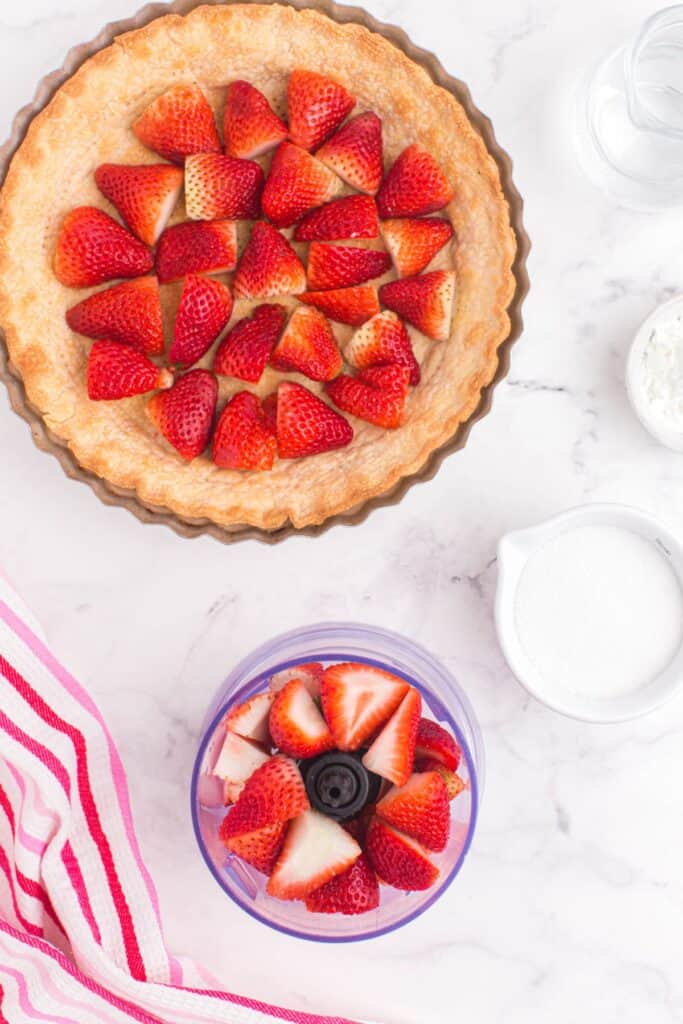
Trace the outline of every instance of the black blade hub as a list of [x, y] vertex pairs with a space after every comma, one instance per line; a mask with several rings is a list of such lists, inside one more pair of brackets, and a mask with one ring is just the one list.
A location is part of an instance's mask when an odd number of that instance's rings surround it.
[[367, 770], [362, 763], [360, 754], [348, 753], [335, 750], [301, 762], [300, 767], [311, 806], [318, 811], [338, 820], [346, 820], [354, 817], [369, 803], [374, 803], [378, 797], [382, 781], [379, 776]]

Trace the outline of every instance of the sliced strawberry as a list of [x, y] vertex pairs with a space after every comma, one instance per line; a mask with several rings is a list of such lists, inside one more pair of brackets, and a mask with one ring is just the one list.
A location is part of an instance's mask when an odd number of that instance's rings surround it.
[[250, 392], [242, 391], [234, 394], [222, 411], [216, 427], [213, 440], [212, 456], [214, 463], [222, 468], [242, 470], [271, 470], [277, 450], [276, 438], [264, 415], [259, 398]]
[[466, 787], [464, 780], [454, 771], [447, 769], [442, 762], [432, 758], [420, 758], [416, 757], [414, 768], [414, 772], [424, 772], [435, 771], [439, 773], [446, 786], [449, 801], [451, 801], [463, 791]]
[[437, 771], [411, 775], [406, 784], [401, 787], [393, 787], [377, 804], [376, 813], [387, 823], [416, 839], [426, 848], [438, 852], [442, 851], [447, 845], [450, 829], [450, 816], [448, 792], [444, 781]]
[[[223, 804], [226, 806], [232, 805], [236, 803], [243, 790], [246, 782], [236, 783], [225, 780], [223, 784]], [[242, 739], [239, 737], [234, 737], [237, 739]]]
[[220, 752], [212, 773], [235, 786], [243, 785], [257, 769], [270, 760], [270, 756], [258, 745], [232, 732], [227, 732]]
[[307, 277], [309, 289], [318, 290], [341, 288], [363, 283], [384, 274], [390, 268], [390, 259], [386, 253], [378, 250], [349, 246], [328, 245], [315, 242], [309, 246]]
[[305, 896], [305, 905], [310, 912], [321, 913], [340, 913], [344, 915], [356, 915], [365, 913], [378, 907], [380, 895], [377, 877], [365, 854], [361, 854], [350, 868], [331, 879], [318, 889]]
[[239, 798], [222, 827], [222, 835], [224, 839], [254, 831], [277, 822], [287, 821], [304, 813], [310, 807], [303, 781], [295, 762], [281, 754], [272, 757], [250, 775]]
[[153, 266], [153, 258], [149, 249], [105, 212], [96, 207], [83, 206], [71, 210], [63, 220], [57, 240], [54, 261], [54, 272], [59, 282], [69, 287], [86, 287], [99, 284], [115, 278], [132, 278], [147, 274]]
[[134, 166], [130, 165], [102, 164], [95, 170], [95, 181], [102, 194], [115, 206], [124, 222], [136, 236], [148, 246], [155, 245], [178, 201], [183, 184], [183, 171], [167, 164]]
[[352, 195], [333, 200], [305, 215], [295, 228], [294, 237], [295, 241], [329, 241], [360, 238], [377, 238], [379, 233], [379, 222], [376, 204], [372, 197], [364, 195]]
[[283, 459], [292, 459], [321, 453], [348, 445], [353, 438], [353, 430], [346, 420], [306, 388], [292, 381], [282, 381], [278, 388], [277, 411], [277, 439], [279, 456]]
[[274, 694], [268, 692], [260, 693], [231, 709], [225, 719], [228, 730], [248, 739], [270, 745], [269, 717], [274, 699]]
[[412, 144], [401, 153], [387, 173], [377, 195], [377, 206], [382, 219], [397, 217], [415, 217], [435, 212], [448, 204], [454, 196], [454, 190], [438, 164], [427, 150], [417, 144]]
[[288, 131], [286, 124], [273, 112], [267, 99], [260, 91], [246, 81], [239, 80], [233, 82], [228, 86], [223, 125], [226, 152], [231, 156], [252, 159], [265, 153], [276, 146], [287, 137]]
[[457, 771], [462, 755], [461, 748], [453, 736], [437, 722], [421, 717], [419, 724], [416, 742], [415, 758], [431, 758], [439, 762], [451, 771]]
[[397, 272], [400, 277], [416, 275], [423, 271], [435, 256], [452, 237], [454, 233], [450, 221], [436, 217], [396, 219], [384, 221], [381, 225], [381, 233]]
[[285, 308], [276, 304], [264, 304], [255, 308], [250, 316], [239, 320], [224, 337], [216, 353], [214, 364], [214, 371], [222, 375], [231, 376], [254, 383], [259, 381], [285, 324], [287, 313]]
[[293, 678], [276, 694], [272, 691], [267, 695], [275, 699], [270, 713], [270, 730], [274, 744], [281, 752], [298, 759], [314, 757], [334, 748], [334, 739], [324, 719], [302, 679]]
[[396, 830], [375, 816], [369, 827], [366, 844], [366, 852], [371, 863], [381, 881], [398, 889], [408, 891], [421, 891], [429, 888], [438, 880], [439, 870], [429, 859], [427, 854], [418, 842]]
[[327, 668], [323, 674], [321, 685], [321, 693], [323, 712], [334, 737], [338, 749], [354, 751], [359, 749], [367, 739], [386, 723], [403, 699], [409, 688], [408, 683], [396, 676], [377, 667], [360, 663], [340, 663]]
[[338, 83], [322, 75], [303, 69], [294, 69], [290, 76], [287, 95], [288, 115], [290, 135], [294, 143], [306, 149], [314, 149], [330, 136], [352, 110], [355, 105], [355, 99]]
[[295, 223], [304, 213], [330, 200], [340, 191], [341, 182], [334, 173], [303, 149], [288, 142], [282, 142], [275, 153], [264, 189], [262, 199], [263, 213], [278, 227], [286, 227]]
[[354, 326], [358, 326], [380, 312], [377, 288], [371, 285], [359, 285], [353, 287], [323, 291], [306, 291], [299, 296], [302, 302], [314, 306], [330, 318], [336, 321]]
[[141, 394], [156, 389], [165, 389], [173, 384], [173, 375], [169, 370], [160, 368], [153, 363], [142, 353], [127, 345], [105, 340], [94, 341], [90, 350], [87, 368], [87, 390], [91, 400], [114, 400]]
[[262, 408], [265, 422], [268, 428], [275, 434], [277, 433], [277, 391], [274, 391], [265, 397], [262, 402]]
[[198, 86], [181, 84], [172, 87], [155, 99], [132, 125], [132, 130], [144, 146], [156, 152], [169, 161], [182, 165], [187, 156], [198, 153], [221, 152], [221, 145], [211, 107]]
[[190, 155], [185, 162], [185, 200], [187, 216], [195, 220], [234, 219], [256, 219], [260, 214], [264, 176], [260, 165], [254, 161], [240, 159], [215, 153]]
[[[264, 874], [268, 875], [272, 872], [284, 842], [288, 826], [286, 822], [276, 822], [276, 823], [243, 835], [228, 837], [224, 840], [226, 847], [232, 852]], [[222, 825], [218, 835], [223, 839]]]
[[383, 311], [369, 320], [357, 330], [346, 346], [345, 355], [347, 362], [360, 369], [394, 364], [408, 369], [410, 376], [410, 384], [415, 385], [420, 382], [420, 368], [414, 354], [408, 333], [404, 325], [397, 315], [390, 311]]
[[383, 175], [382, 136], [382, 123], [379, 117], [372, 112], [366, 112], [355, 117], [342, 126], [317, 152], [316, 156], [348, 184], [362, 192], [375, 194], [380, 186]]
[[326, 391], [336, 406], [343, 411], [373, 424], [389, 429], [400, 427], [403, 421], [403, 414], [408, 387], [410, 371], [405, 367], [394, 365], [369, 368], [360, 372], [358, 377], [342, 374], [326, 385]]
[[184, 459], [191, 460], [199, 456], [204, 450], [208, 442], [215, 412], [218, 389], [216, 378], [208, 370], [196, 369], [179, 378], [171, 388], [153, 396], [147, 404], [147, 414], [166, 439]]
[[272, 353], [270, 362], [273, 367], [282, 371], [297, 371], [316, 381], [332, 380], [342, 369], [342, 360], [331, 325], [324, 315], [312, 307], [297, 306], [283, 334]]
[[383, 777], [398, 786], [403, 786], [409, 779], [413, 769], [416, 738], [421, 708], [421, 700], [419, 692], [411, 687], [399, 706], [372, 744], [363, 758], [363, 763], [367, 769]]
[[169, 353], [170, 362], [190, 365], [200, 359], [211, 346], [228, 322], [232, 309], [232, 297], [228, 288], [219, 281], [189, 273], [185, 279], [175, 322], [173, 340]]
[[428, 337], [438, 341], [446, 341], [450, 335], [452, 311], [455, 293], [455, 274], [451, 271], [433, 271], [418, 276], [405, 278], [382, 285], [379, 292], [381, 302], [411, 324]]
[[315, 699], [320, 698], [320, 685], [323, 673], [323, 666], [320, 662], [300, 664], [280, 671], [271, 677], [269, 683], [269, 688], [276, 693], [283, 689], [291, 679], [299, 679], [303, 682], [311, 696]]
[[156, 269], [160, 282], [165, 283], [177, 280], [191, 273], [222, 273], [235, 268], [237, 252], [235, 222], [228, 220], [206, 221], [187, 221], [167, 228], [160, 237], [156, 258]]
[[282, 899], [301, 899], [350, 867], [362, 852], [357, 842], [334, 820], [313, 810], [308, 810], [291, 823], [284, 845], [267, 886], [269, 895]]
[[250, 239], [240, 259], [233, 282], [233, 289], [236, 298], [262, 298], [279, 295], [297, 294], [305, 290], [306, 284], [305, 268], [296, 253], [287, 240], [272, 226], [263, 222], [258, 222], [254, 225]]
[[119, 283], [93, 294], [67, 310], [66, 320], [71, 330], [94, 339], [115, 341], [131, 345], [149, 355], [158, 355], [164, 351], [164, 340], [162, 314], [158, 281], [154, 274]]

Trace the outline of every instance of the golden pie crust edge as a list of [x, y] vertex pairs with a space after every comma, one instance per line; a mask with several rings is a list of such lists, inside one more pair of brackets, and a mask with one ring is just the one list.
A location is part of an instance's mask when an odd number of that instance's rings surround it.
[[[167, 15], [124, 35], [86, 61], [35, 118], [11, 165], [0, 199], [0, 316], [12, 364], [21, 374], [29, 401], [39, 410], [48, 428], [67, 443], [81, 465], [116, 487], [134, 490], [141, 500], [190, 519], [206, 519], [231, 530], [247, 525], [273, 531], [289, 522], [297, 528], [314, 525], [392, 490], [403, 477], [414, 475], [475, 411], [482, 391], [496, 374], [499, 347], [509, 334], [508, 308], [516, 287], [512, 269], [516, 245], [496, 164], [453, 94], [434, 83], [428, 73], [382, 36], [354, 23], [339, 24], [320, 12], [273, 5], [200, 6], [186, 16]], [[63, 312], [86, 293], [62, 288], [51, 270], [54, 244], [63, 215], [74, 206], [91, 202], [111, 211], [92, 184], [92, 172], [101, 161], [152, 162], [157, 158], [137, 145], [128, 126], [158, 92], [179, 81], [195, 81], [212, 97], [236, 77], [246, 77], [275, 100], [295, 65], [333, 75], [357, 97], [360, 109], [374, 109], [383, 118], [387, 164], [410, 142], [418, 141], [436, 157], [457, 190], [447, 211], [459, 240], [450, 253], [458, 286], [449, 341], [429, 342], [410, 330], [422, 363], [423, 381], [409, 396], [404, 426], [386, 432], [351, 418], [357, 435], [349, 448], [293, 462], [279, 461], [271, 473], [239, 473], [217, 469], [206, 456], [186, 465], [152, 428], [144, 414], [145, 396], [116, 403], [90, 403], [84, 386], [88, 342], [67, 330]]]

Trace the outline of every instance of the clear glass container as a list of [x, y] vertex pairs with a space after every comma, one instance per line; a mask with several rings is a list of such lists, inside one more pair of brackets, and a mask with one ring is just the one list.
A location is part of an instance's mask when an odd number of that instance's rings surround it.
[[[350, 623], [329, 623], [296, 630], [278, 637], [260, 647], [234, 668], [216, 695], [208, 711], [191, 781], [191, 811], [196, 837], [205, 862], [223, 890], [249, 914], [272, 927], [296, 937], [329, 942], [369, 939], [403, 926], [433, 905], [457, 876], [468, 851], [475, 831], [484, 767], [481, 733], [468, 699], [450, 672], [425, 649], [401, 636], [379, 628]], [[272, 898], [265, 891], [267, 878], [224, 848], [217, 831], [226, 812], [222, 804], [222, 785], [210, 774], [225, 734], [224, 718], [230, 707], [267, 688], [271, 674], [312, 660], [327, 663], [354, 661], [375, 665], [399, 675], [419, 689], [423, 700], [423, 715], [434, 718], [452, 732], [463, 749], [463, 757], [458, 772], [467, 788], [451, 803], [451, 826], [449, 844], [441, 854], [430, 855], [440, 870], [439, 882], [427, 891], [407, 893], [382, 885], [380, 903], [376, 910], [356, 916], [314, 914], [307, 911], [303, 903]]]

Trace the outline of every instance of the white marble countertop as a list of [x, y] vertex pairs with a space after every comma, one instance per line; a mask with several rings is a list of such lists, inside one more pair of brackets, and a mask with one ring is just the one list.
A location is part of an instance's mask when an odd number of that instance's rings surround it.
[[[683, 215], [639, 216], [616, 208], [583, 179], [573, 157], [569, 109], [578, 74], [657, 8], [648, 0], [460, 0], [373, 0], [372, 13], [400, 25], [469, 85], [515, 162], [515, 179], [526, 201], [526, 223], [533, 242], [525, 332], [488, 418], [475, 427], [465, 451], [449, 459], [433, 482], [413, 489], [399, 507], [377, 512], [362, 526], [269, 548], [250, 543], [226, 548], [209, 539], [191, 542], [101, 505], [89, 490], [65, 479], [57, 462], [34, 449], [28, 430], [0, 393], [1, 445], [0, 562], [43, 623], [54, 649], [89, 687], [108, 719], [125, 761], [141, 844], [158, 885], [169, 943], [203, 961], [234, 989], [287, 1005], [395, 1024], [445, 1024], [456, 1019], [488, 1024], [671, 1024], [683, 1020], [683, 812], [680, 792], [683, 697], [643, 720], [620, 726], [592, 727], [562, 718], [529, 699], [504, 666], [492, 625], [496, 541], [502, 533], [586, 500], [614, 500], [643, 506], [675, 528], [683, 514], [683, 461], [651, 441], [634, 419], [624, 393], [624, 356], [634, 329], [654, 305], [683, 287]], [[253, 921], [222, 896], [195, 849], [188, 813], [188, 780], [204, 709], [230, 665], [269, 635], [322, 618], [349, 618], [382, 624], [411, 635], [441, 656], [468, 690], [483, 729], [487, 755], [487, 783], [478, 833], [462, 875], [437, 906], [409, 927], [369, 944], [330, 947], [291, 940]], [[28, 100], [37, 79], [60, 63], [70, 44], [92, 37], [105, 21], [134, 13], [136, 0], [24, 0], [0, 5], [0, 121], [4, 136], [14, 110]]]

